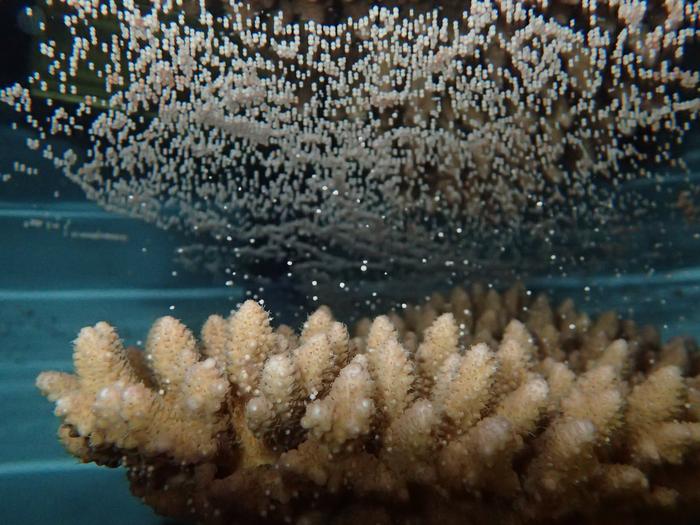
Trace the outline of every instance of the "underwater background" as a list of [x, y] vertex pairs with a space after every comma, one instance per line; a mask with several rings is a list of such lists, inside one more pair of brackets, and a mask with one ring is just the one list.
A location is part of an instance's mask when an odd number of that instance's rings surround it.
[[[91, 202], [47, 162], [42, 164], [40, 177], [0, 186], [0, 387], [1, 394], [0, 439], [4, 445], [0, 454], [0, 522], [7, 524], [140, 523], [153, 524], [166, 522], [132, 497], [122, 471], [80, 464], [68, 456], [57, 439], [52, 407], [38, 394], [34, 382], [41, 369], [71, 369], [71, 343], [80, 327], [108, 318], [118, 321], [123, 337], [134, 343], [145, 336], [153, 319], [171, 311], [199, 327], [212, 311], [229, 311], [242, 292], [227, 288], [207, 274], [198, 275], [179, 271], [172, 261], [178, 239], [140, 221], [110, 214]], [[11, 1], [0, 4], [0, 35], [5, 51], [0, 59], [0, 77], [3, 86], [24, 79], [28, 73], [31, 36], [20, 28], [21, 15], [28, 2]], [[11, 172], [14, 162], [36, 163], [25, 145], [26, 132], [10, 129], [11, 113], [4, 108], [0, 113], [0, 173]], [[114, 236], [109, 240], [91, 240], [89, 236], [106, 231]]]
[[[141, 344], [154, 318], [171, 314], [197, 330], [211, 313], [227, 313], [246, 296], [246, 288], [228, 284], [225, 273], [178, 264], [177, 249], [189, 241], [182, 233], [162, 230], [143, 221], [103, 210], [49, 163], [25, 147], [29, 130], [10, 126], [15, 116], [4, 106], [0, 108], [0, 176], [13, 172], [17, 162], [38, 168], [38, 175], [12, 176], [0, 185], [0, 426], [0, 497], [0, 523], [160, 523], [164, 521], [130, 496], [122, 470], [79, 464], [67, 455], [55, 436], [56, 424], [51, 407], [33, 385], [38, 372], [48, 369], [68, 371], [71, 367], [71, 344], [79, 329], [105, 319], [117, 327], [126, 344]], [[640, 323], [659, 326], [664, 340], [678, 334], [700, 338], [700, 213], [678, 205], [678, 193], [697, 186], [700, 175], [700, 135], [694, 131], [687, 135], [679, 153], [689, 167], [688, 173], [670, 173], [660, 182], [630, 181], [618, 191], [646, 192], [660, 203], [655, 213], [630, 218], [623, 228], [568, 232], [558, 247], [557, 256], [571, 262], [582, 249], [587, 255], [586, 263], [562, 265], [537, 249], [520, 253], [520, 267], [529, 269], [517, 275], [532, 292], [546, 291], [557, 302], [571, 296], [579, 308], [592, 314], [611, 309]], [[9, 0], [0, 5], [0, 88], [25, 79], [31, 69], [30, 60], [33, 37], [22, 16], [27, 2]], [[272, 306], [277, 320], [298, 327], [313, 304], [304, 294], [290, 290], [280, 277], [279, 287], [272, 278], [260, 295]], [[397, 278], [395, 295], [409, 301], [416, 300]], [[474, 271], [473, 280], [492, 278], [487, 271]], [[586, 247], [583, 238], [596, 240]]]

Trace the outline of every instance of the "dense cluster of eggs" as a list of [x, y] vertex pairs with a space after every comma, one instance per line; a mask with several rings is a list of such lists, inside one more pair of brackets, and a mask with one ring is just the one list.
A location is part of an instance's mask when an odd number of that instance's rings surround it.
[[[220, 5], [166, 0], [141, 6], [132, 0], [116, 2], [49, 0], [45, 9], [44, 36], [40, 49], [45, 65], [24, 84], [5, 88], [0, 95], [37, 133], [27, 144], [55, 163], [97, 203], [162, 226], [190, 232], [222, 254], [259, 263], [272, 260], [306, 275], [336, 274], [351, 267], [368, 269], [450, 267], [479, 230], [509, 231], [556, 217], [610, 212], [607, 199], [617, 182], [648, 175], [648, 164], [672, 162], [673, 145], [682, 138], [699, 111], [698, 72], [684, 63], [684, 48], [696, 41], [699, 2], [624, 0], [583, 1], [475, 0], [463, 4], [403, 2], [391, 9], [352, 1], [330, 16], [331, 2], [230, 2]], [[51, 138], [64, 135], [86, 147], [58, 151]]]

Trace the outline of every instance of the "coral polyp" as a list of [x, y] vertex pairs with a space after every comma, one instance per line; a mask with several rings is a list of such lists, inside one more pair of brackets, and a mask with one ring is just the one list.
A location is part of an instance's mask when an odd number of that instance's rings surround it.
[[36, 381], [63, 421], [58, 434], [68, 450], [83, 461], [126, 468], [133, 493], [164, 515], [205, 523], [480, 523], [657, 523], [698, 515], [700, 504], [697, 470], [700, 465], [700, 356], [692, 339], [675, 338], [662, 346], [654, 328], [641, 328], [609, 311], [594, 319], [577, 311], [569, 300], [552, 310], [546, 296], [530, 297], [518, 286], [502, 294], [477, 286], [469, 292], [456, 288], [448, 299], [436, 294], [428, 304], [358, 323], [354, 336], [323, 307], [308, 317], [299, 335], [284, 325], [272, 328], [267, 312], [249, 300], [227, 318], [212, 315], [204, 325], [199, 343], [180, 322], [168, 316], [154, 323], [144, 350], [124, 348], [114, 329], [104, 322], [82, 330], [74, 345], [75, 374], [44, 372]]

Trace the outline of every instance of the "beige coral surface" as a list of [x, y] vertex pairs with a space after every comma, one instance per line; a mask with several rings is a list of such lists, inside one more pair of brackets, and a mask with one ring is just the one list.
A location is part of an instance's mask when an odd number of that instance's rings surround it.
[[58, 434], [68, 450], [83, 461], [126, 468], [133, 493], [162, 514], [188, 521], [210, 523], [606, 523], [634, 523], [700, 518], [700, 358], [693, 341], [677, 337], [662, 345], [654, 328], [641, 328], [609, 311], [592, 320], [567, 300], [554, 310], [545, 296], [534, 297], [518, 285], [503, 293], [477, 285], [468, 290], [456, 289], [447, 298], [435, 293], [425, 305], [359, 322], [353, 335], [324, 306], [310, 315], [298, 336], [287, 326], [273, 327], [264, 308], [250, 300], [226, 318], [214, 315], [204, 324], [199, 343], [187, 328], [171, 316], [156, 321], [142, 350], [124, 347], [115, 330], [105, 322], [83, 329], [74, 344], [75, 374], [43, 372], [36, 381], [40, 389], [53, 402], [63, 422]]

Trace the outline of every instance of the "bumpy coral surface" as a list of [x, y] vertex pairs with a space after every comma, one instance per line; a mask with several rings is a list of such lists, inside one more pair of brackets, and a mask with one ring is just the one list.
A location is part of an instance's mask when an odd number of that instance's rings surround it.
[[104, 322], [82, 330], [75, 343], [75, 374], [44, 372], [36, 382], [63, 421], [58, 434], [69, 451], [83, 461], [126, 468], [133, 493], [163, 514], [185, 520], [212, 523], [480, 523], [643, 522], [700, 517], [700, 359], [693, 342], [679, 337], [661, 345], [658, 333], [606, 312], [595, 319], [577, 311], [569, 300], [552, 310], [545, 296], [533, 297], [517, 286], [502, 294], [476, 285], [469, 292], [456, 288], [448, 298], [435, 294], [426, 305], [357, 323], [354, 336], [323, 307], [310, 315], [298, 337], [288, 326], [272, 327], [267, 312], [250, 300], [225, 319], [214, 314], [204, 325], [199, 343], [187, 328], [169, 316], [155, 322], [143, 351], [124, 347], [114, 329]]

